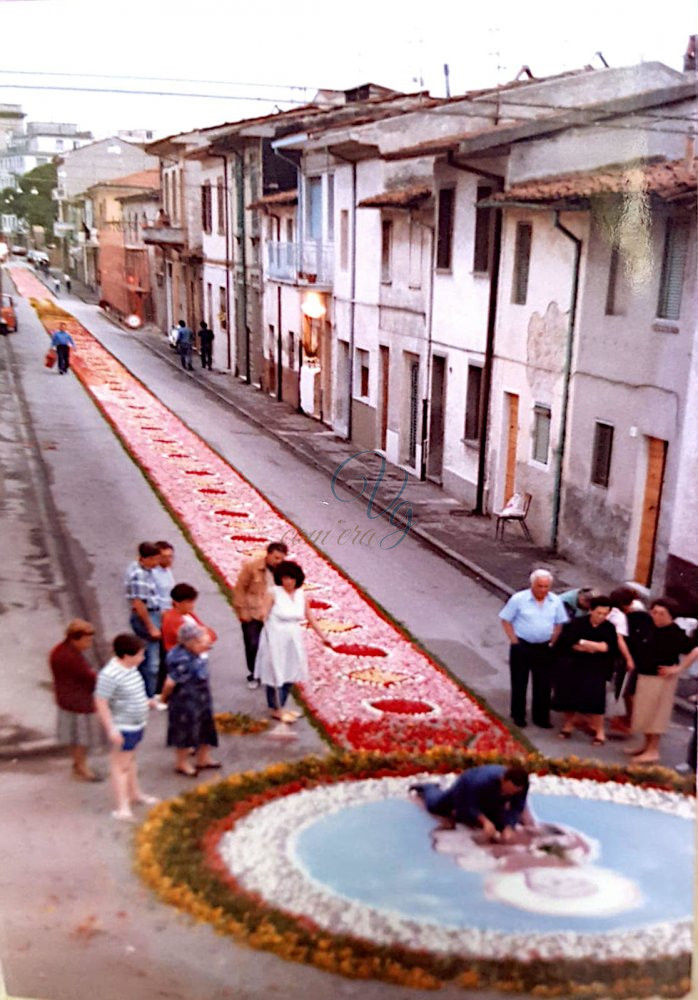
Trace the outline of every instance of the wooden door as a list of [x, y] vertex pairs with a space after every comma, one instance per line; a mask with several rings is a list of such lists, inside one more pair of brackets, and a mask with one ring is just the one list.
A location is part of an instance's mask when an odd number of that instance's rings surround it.
[[508, 419], [507, 434], [506, 461], [505, 482], [504, 495], [502, 499], [503, 506], [515, 492], [517, 447], [518, 431], [519, 397], [517, 394], [505, 393]]
[[408, 461], [410, 465], [414, 467], [416, 463], [416, 454], [418, 434], [419, 418], [419, 399], [418, 395], [419, 381], [419, 360], [411, 360], [409, 364], [409, 426], [408, 449]]
[[430, 403], [429, 437], [427, 467], [428, 477], [440, 483], [442, 479], [443, 467], [445, 391], [445, 357], [433, 356], [432, 361], [432, 371]]
[[379, 348], [380, 376], [381, 393], [380, 400], [380, 417], [379, 440], [379, 448], [385, 451], [387, 444], [388, 412], [389, 408], [389, 348], [381, 344]]
[[649, 587], [651, 582], [655, 552], [656, 537], [660, 511], [661, 497], [666, 462], [667, 442], [657, 438], [647, 437], [647, 470], [644, 493], [635, 575], [635, 581]]

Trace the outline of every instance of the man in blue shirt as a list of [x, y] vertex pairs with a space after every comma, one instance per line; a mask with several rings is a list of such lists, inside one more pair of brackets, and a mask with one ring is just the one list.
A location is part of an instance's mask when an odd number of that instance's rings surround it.
[[176, 344], [180, 357], [183, 369], [193, 371], [192, 358], [192, 354], [194, 339], [194, 333], [186, 324], [184, 320], [180, 320]]
[[75, 348], [75, 344], [69, 332], [65, 322], [60, 322], [57, 329], [52, 334], [51, 343], [51, 347], [55, 348], [57, 355], [57, 361], [58, 373], [62, 375], [66, 373], [70, 366], [70, 347]]
[[521, 825], [533, 827], [535, 822], [526, 804], [530, 777], [524, 768], [515, 766], [507, 768], [502, 765], [484, 765], [474, 767], [466, 771], [445, 791], [436, 783], [415, 784], [410, 788], [421, 800], [429, 813], [442, 817], [452, 825], [459, 823], [475, 829], [481, 829], [489, 839], [508, 839], [514, 827]]
[[519, 591], [513, 595], [499, 614], [504, 631], [510, 643], [511, 716], [517, 726], [526, 726], [526, 702], [529, 672], [532, 677], [532, 720], [537, 727], [548, 729], [553, 727], [550, 718], [552, 659], [552, 647], [568, 617], [561, 599], [551, 592], [552, 574], [539, 568], [530, 575], [530, 589]]
[[160, 598], [152, 570], [160, 563], [160, 552], [153, 543], [143, 542], [138, 547], [138, 560], [130, 564], [126, 572], [125, 585], [125, 594], [130, 614], [129, 624], [133, 632], [145, 642], [145, 655], [139, 667], [149, 698], [155, 696], [160, 660], [160, 645], [161, 607]]

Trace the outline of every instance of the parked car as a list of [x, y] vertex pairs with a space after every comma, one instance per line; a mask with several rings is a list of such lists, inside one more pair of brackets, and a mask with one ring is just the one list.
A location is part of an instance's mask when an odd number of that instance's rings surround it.
[[16, 332], [18, 328], [16, 315], [13, 298], [11, 295], [3, 293], [0, 304], [0, 318], [7, 328], [8, 332]]
[[27, 256], [27, 248], [23, 246], [19, 245], [13, 245], [11, 248], [11, 254], [15, 256]]

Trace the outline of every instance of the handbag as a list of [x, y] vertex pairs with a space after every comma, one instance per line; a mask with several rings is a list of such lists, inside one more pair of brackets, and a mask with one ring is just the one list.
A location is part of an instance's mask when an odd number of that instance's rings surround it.
[[46, 354], [44, 362], [45, 367], [49, 368], [53, 368], [56, 362], [57, 356], [55, 351], [53, 348], [49, 348]]

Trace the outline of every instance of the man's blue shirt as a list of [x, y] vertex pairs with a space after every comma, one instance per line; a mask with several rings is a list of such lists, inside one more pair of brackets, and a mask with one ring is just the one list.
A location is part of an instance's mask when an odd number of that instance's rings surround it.
[[530, 589], [514, 593], [499, 614], [500, 619], [511, 624], [518, 638], [531, 643], [543, 643], [551, 640], [555, 626], [565, 624], [569, 619], [562, 602], [556, 594], [548, 593], [542, 602], [538, 602]]

